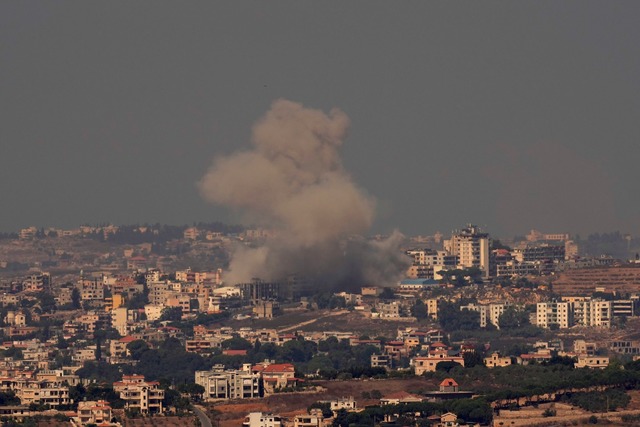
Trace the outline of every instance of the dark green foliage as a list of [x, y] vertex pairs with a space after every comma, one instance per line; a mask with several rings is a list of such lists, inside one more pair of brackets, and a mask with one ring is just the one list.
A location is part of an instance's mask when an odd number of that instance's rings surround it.
[[417, 299], [413, 307], [412, 308], [412, 315], [419, 320], [426, 319], [428, 316], [428, 312], [426, 307], [424, 303], [421, 299]]
[[123, 374], [130, 374], [135, 373], [144, 375], [147, 380], [154, 380], [167, 379], [170, 383], [177, 384], [193, 381], [193, 373], [197, 370], [208, 370], [213, 362], [206, 360], [198, 354], [186, 352], [180, 341], [174, 338], [167, 338], [158, 349], [149, 349], [145, 344], [134, 341], [130, 345], [137, 343], [132, 347], [139, 363], [134, 368], [129, 365], [112, 365], [102, 362], [86, 362], [83, 368], [78, 371], [78, 375], [82, 378], [88, 378], [100, 381], [112, 382], [120, 380]]
[[565, 399], [570, 404], [591, 412], [603, 412], [614, 411], [618, 408], [625, 408], [630, 401], [630, 397], [622, 390], [618, 389], [609, 389], [604, 391], [583, 392], [573, 393], [568, 393]]
[[38, 302], [43, 313], [50, 313], [54, 312], [56, 307], [56, 303], [54, 297], [50, 292], [43, 291], [36, 294], [36, 298], [38, 299]]
[[504, 311], [498, 318], [498, 323], [501, 329], [508, 330], [512, 330], [524, 327], [524, 326], [529, 325], [529, 316], [527, 312], [523, 310], [517, 309], [512, 306], [508, 306]]
[[[374, 425], [384, 419], [385, 415], [399, 415], [400, 425], [425, 425], [424, 421], [428, 416], [448, 412], [453, 412], [462, 420], [475, 423], [490, 424], [493, 418], [493, 411], [487, 400], [481, 399], [463, 399], [436, 403], [428, 402], [368, 407], [358, 413], [348, 413], [344, 411], [339, 411], [334, 422], [333, 426], [357, 426], [364, 425], [369, 426]], [[370, 397], [374, 397], [372, 392]]]
[[484, 366], [484, 360], [482, 354], [476, 351], [471, 351], [463, 353], [464, 364], [465, 368], [472, 368], [475, 366]]
[[127, 349], [129, 352], [131, 357], [135, 360], [140, 360], [142, 354], [150, 349], [149, 345], [143, 340], [136, 340], [127, 344]]
[[161, 311], [160, 321], [180, 321], [182, 317], [182, 309], [179, 307], [166, 307]]
[[313, 300], [316, 304], [319, 309], [323, 309], [346, 308], [346, 303], [344, 297], [336, 296], [329, 292], [322, 292], [313, 296]]
[[81, 307], [81, 296], [80, 291], [75, 286], [72, 290], [71, 294], [72, 306], [73, 309], [80, 309]]
[[131, 366], [127, 365], [113, 365], [102, 361], [98, 362], [94, 361], [89, 361], [84, 364], [83, 368], [79, 369], [77, 372], [80, 378], [94, 380], [100, 382], [112, 383], [121, 380], [123, 374], [133, 374]]
[[196, 401], [200, 401], [206, 389], [202, 386], [193, 382], [186, 382], [178, 385], [177, 390], [181, 393], [189, 395], [191, 400]]
[[110, 384], [103, 385], [95, 384], [91, 384], [87, 387], [83, 386], [81, 383], [76, 386], [71, 386], [69, 389], [70, 398], [74, 401], [74, 407], [77, 407], [77, 402], [85, 400], [105, 400], [109, 402], [112, 408], [117, 409], [123, 408], [125, 403], [124, 400], [120, 399], [119, 394], [115, 392]]
[[129, 309], [140, 309], [149, 303], [148, 295], [148, 291], [146, 292], [143, 291], [142, 293], [138, 293], [134, 294], [132, 298], [128, 299], [125, 306]]
[[250, 342], [245, 339], [238, 337], [234, 337], [229, 339], [222, 342], [220, 346], [224, 349], [239, 350], [249, 350], [255, 348]]
[[393, 289], [394, 288], [386, 287], [385, 287], [379, 295], [379, 298], [382, 299], [394, 299], [395, 297], [395, 293]]
[[8, 391], [6, 392], [0, 392], [0, 406], [19, 405], [21, 400], [17, 397], [16, 397], [14, 392], [12, 391]]
[[460, 310], [460, 306], [461, 305], [446, 301], [441, 301], [438, 313], [438, 320], [442, 328], [448, 331], [463, 330], [474, 330], [480, 328], [480, 315], [478, 312], [469, 310]]
[[462, 365], [456, 362], [450, 361], [444, 361], [436, 364], [436, 371], [443, 371], [447, 373], [450, 373], [453, 369], [458, 368], [462, 368]]

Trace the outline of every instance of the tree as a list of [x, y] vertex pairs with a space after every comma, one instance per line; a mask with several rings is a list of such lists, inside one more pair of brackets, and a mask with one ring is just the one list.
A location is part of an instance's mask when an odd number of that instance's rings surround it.
[[450, 331], [459, 330], [472, 330], [480, 328], [480, 313], [470, 310], [460, 310], [459, 305], [446, 301], [441, 301], [439, 305], [438, 316], [438, 320], [443, 329]]
[[417, 318], [418, 320], [422, 319], [426, 319], [428, 316], [428, 311], [424, 303], [421, 299], [418, 298], [415, 303], [412, 309], [412, 312], [413, 316]]
[[40, 307], [43, 313], [50, 313], [55, 311], [56, 304], [54, 296], [50, 292], [43, 291], [36, 294]]
[[127, 344], [127, 349], [129, 353], [134, 360], [140, 360], [143, 354], [150, 349], [147, 343], [143, 340], [135, 340]]
[[463, 355], [464, 364], [465, 368], [471, 368], [475, 366], [484, 366], [484, 360], [481, 354], [474, 350], [475, 351], [465, 352]]
[[164, 307], [161, 313], [160, 320], [161, 321], [180, 321], [182, 318], [182, 309], [179, 307]]
[[395, 293], [394, 289], [389, 287], [385, 287], [382, 291], [379, 296], [382, 299], [394, 299], [395, 297]]
[[498, 318], [498, 323], [501, 329], [509, 330], [510, 329], [515, 329], [523, 327], [529, 324], [529, 317], [527, 312], [523, 310], [517, 309], [512, 306], [508, 306], [505, 310]]
[[449, 374], [451, 370], [457, 367], [461, 367], [463, 366], [459, 363], [452, 361], [443, 361], [436, 364], [436, 371], [443, 371]]
[[80, 309], [81, 307], [81, 295], [79, 290], [75, 287], [72, 290], [71, 294], [72, 306], [75, 309]]
[[222, 342], [220, 346], [224, 349], [237, 350], [249, 350], [253, 348], [253, 345], [247, 340], [240, 337], [233, 337]]

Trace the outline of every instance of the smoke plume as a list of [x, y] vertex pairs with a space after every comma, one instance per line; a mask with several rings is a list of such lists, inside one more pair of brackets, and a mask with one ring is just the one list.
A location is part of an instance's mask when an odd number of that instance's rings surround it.
[[383, 283], [395, 280], [406, 265], [399, 249], [401, 237], [398, 232], [384, 242], [369, 242], [359, 236], [370, 229], [374, 216], [375, 201], [355, 184], [343, 167], [339, 153], [349, 125], [349, 119], [341, 110], [333, 109], [327, 114], [287, 100], [276, 100], [263, 118], [254, 125], [252, 135], [252, 149], [216, 159], [199, 184], [201, 194], [209, 201], [226, 206], [242, 214], [246, 220], [277, 231], [261, 248], [239, 247], [234, 251], [226, 281], [232, 283], [247, 281], [254, 277], [270, 280], [278, 280], [291, 274], [299, 274], [316, 282], [323, 282], [330, 287]]

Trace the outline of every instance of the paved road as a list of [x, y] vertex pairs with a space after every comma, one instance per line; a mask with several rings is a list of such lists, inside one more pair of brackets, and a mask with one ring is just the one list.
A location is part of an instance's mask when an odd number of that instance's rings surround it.
[[194, 405], [193, 410], [196, 415], [200, 421], [202, 427], [212, 427], [212, 425], [211, 421], [204, 411], [202, 410], [205, 408], [198, 406]]

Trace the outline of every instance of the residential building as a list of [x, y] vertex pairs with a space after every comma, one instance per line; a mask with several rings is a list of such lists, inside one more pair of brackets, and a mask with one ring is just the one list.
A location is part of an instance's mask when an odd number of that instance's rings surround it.
[[297, 385], [298, 380], [295, 376], [295, 369], [293, 365], [288, 363], [278, 364], [270, 363], [265, 366], [260, 364], [253, 367], [253, 372], [260, 372], [263, 381], [265, 393], [273, 393], [276, 389], [280, 389]]
[[353, 397], [343, 398], [330, 401], [330, 410], [334, 412], [334, 413], [338, 411], [343, 409], [349, 412], [353, 412], [357, 410], [357, 403]]
[[503, 367], [511, 365], [513, 363], [511, 357], [507, 356], [502, 358], [498, 352], [494, 352], [488, 357], [484, 358], [484, 363], [486, 367], [490, 368], [499, 367]]
[[159, 382], [155, 381], [145, 381], [144, 375], [124, 375], [122, 381], [113, 383], [114, 391], [120, 394], [120, 398], [124, 400], [126, 409], [137, 409], [143, 414], [162, 414], [164, 410], [163, 406], [164, 392], [159, 386]]
[[536, 310], [536, 325], [540, 327], [548, 329], [553, 327], [557, 327], [563, 329], [573, 326], [574, 322], [574, 316], [573, 303], [567, 302], [549, 301], [551, 302], [545, 302], [537, 303]]
[[250, 412], [247, 416], [242, 424], [242, 427], [282, 427], [282, 421], [280, 416], [275, 414], [270, 413], [254, 412]]
[[251, 373], [251, 366], [246, 364], [242, 370], [226, 370], [220, 366], [216, 366], [210, 371], [196, 371], [195, 376], [195, 383], [203, 386], [205, 390], [204, 395], [205, 400], [232, 399], [243, 399], [260, 397], [260, 373]]
[[584, 368], [601, 369], [605, 369], [609, 364], [609, 357], [601, 356], [590, 356], [582, 355], [578, 357], [578, 361], [574, 363], [574, 368]]
[[421, 356], [413, 358], [412, 362], [414, 367], [414, 373], [419, 376], [426, 372], [435, 372], [438, 363], [445, 362], [454, 362], [459, 364], [464, 368], [464, 361], [463, 357], [448, 354], [447, 350], [438, 350], [431, 352], [429, 356]]
[[113, 418], [112, 409], [107, 401], [101, 400], [97, 401], [82, 401], [78, 402], [77, 415], [77, 419], [82, 426], [90, 424], [97, 425], [111, 425], [111, 419]]
[[393, 360], [391, 356], [386, 354], [378, 355], [379, 354], [375, 354], [371, 355], [371, 367], [374, 368], [382, 367], [386, 369], [390, 369], [392, 366], [392, 360]]
[[314, 408], [309, 411], [309, 414], [299, 414], [294, 416], [293, 423], [294, 421], [293, 427], [322, 427], [325, 425], [322, 410], [317, 408]]
[[490, 265], [489, 237], [487, 233], [483, 233], [478, 226], [468, 224], [466, 228], [453, 233], [450, 240], [446, 240], [444, 243], [445, 248], [450, 254], [458, 257], [458, 268], [470, 268], [474, 267], [479, 268], [482, 272], [484, 277], [489, 277]]

